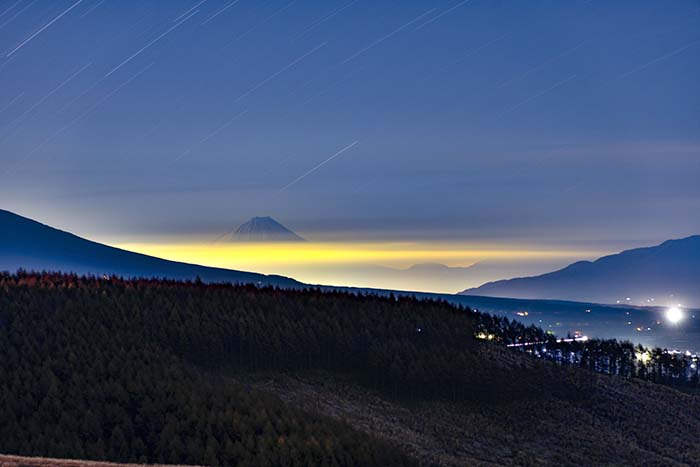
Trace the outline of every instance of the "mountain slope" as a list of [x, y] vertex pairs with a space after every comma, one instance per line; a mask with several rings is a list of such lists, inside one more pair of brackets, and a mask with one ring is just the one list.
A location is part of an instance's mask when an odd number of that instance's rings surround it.
[[254, 217], [240, 225], [234, 233], [232, 237], [233, 241], [261, 242], [302, 242], [306, 240], [270, 217]]
[[129, 464], [105, 462], [98, 462], [79, 460], [33, 457], [13, 456], [0, 454], [0, 467], [25, 467], [29, 466], [36, 467], [199, 467], [194, 465], [187, 466], [183, 466], [156, 464], [150, 464], [147, 466], [143, 464]]
[[4, 210], [0, 210], [0, 270], [14, 271], [20, 268], [31, 270], [56, 270], [86, 274], [113, 274], [131, 277], [153, 277], [179, 279], [193, 279], [198, 277], [207, 282], [226, 282], [257, 283], [289, 287], [294, 287], [302, 285], [295, 280], [285, 277], [208, 267], [172, 261], [127, 251], [94, 242], [40, 223]]
[[654, 297], [654, 303], [661, 305], [673, 302], [678, 302], [688, 306], [700, 306], [700, 234], [677, 240], [669, 240], [657, 246], [627, 250], [617, 254], [602, 257], [595, 261], [582, 261], [574, 263], [560, 270], [538, 276], [490, 282], [476, 288], [465, 290], [462, 294], [533, 299], [556, 299], [613, 303], [630, 298], [629, 303], [641, 304]]
[[473, 313], [441, 302], [379, 296], [170, 282], [85, 279], [60, 275], [0, 275], [0, 429], [0, 451], [10, 454], [134, 462], [211, 465], [364, 466], [416, 465], [471, 466], [567, 466], [596, 465], [678, 467], [698, 465], [700, 413], [699, 397], [633, 378], [599, 375], [583, 369], [561, 366], [472, 337], [475, 326], [504, 335], [542, 338], [545, 332]]

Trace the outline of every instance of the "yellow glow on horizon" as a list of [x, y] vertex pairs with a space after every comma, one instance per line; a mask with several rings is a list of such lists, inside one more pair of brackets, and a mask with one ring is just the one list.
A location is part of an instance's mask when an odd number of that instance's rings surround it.
[[435, 262], [451, 266], [466, 266], [478, 261], [489, 260], [528, 260], [566, 258], [593, 256], [598, 253], [580, 251], [519, 249], [511, 247], [498, 248], [494, 247], [480, 248], [474, 245], [451, 243], [390, 242], [344, 243], [337, 242], [317, 243], [306, 242], [304, 243], [219, 243], [215, 244], [195, 243], [125, 243], [114, 246], [132, 251], [173, 260], [210, 266], [256, 271], [265, 270], [275, 266], [306, 265], [349, 265], [370, 264], [394, 267], [405, 267], [424, 262]]
[[565, 264], [580, 259], [600, 256], [601, 252], [528, 248], [522, 246], [499, 244], [480, 244], [461, 242], [315, 242], [291, 243], [213, 243], [209, 241], [168, 241], [162, 242], [134, 242], [112, 243], [119, 248], [175, 261], [229, 269], [287, 276], [309, 284], [319, 284], [449, 293], [480, 285], [487, 280], [503, 279], [503, 276], [485, 276], [481, 273], [464, 280], [452, 275], [431, 274], [398, 276], [376, 267], [380, 266], [398, 269], [404, 269], [419, 263], [437, 263], [452, 267], [465, 267], [481, 261], [529, 262], [553, 261]]

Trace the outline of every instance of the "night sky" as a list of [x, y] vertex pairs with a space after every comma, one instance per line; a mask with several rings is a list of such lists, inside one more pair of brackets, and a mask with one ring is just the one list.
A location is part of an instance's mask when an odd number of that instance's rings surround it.
[[614, 250], [700, 232], [700, 1], [437, 1], [220, 1], [8, 0], [0, 3], [0, 207], [97, 239], [114, 243], [185, 241], [215, 238], [254, 215], [270, 215], [307, 238], [320, 241], [446, 241]]

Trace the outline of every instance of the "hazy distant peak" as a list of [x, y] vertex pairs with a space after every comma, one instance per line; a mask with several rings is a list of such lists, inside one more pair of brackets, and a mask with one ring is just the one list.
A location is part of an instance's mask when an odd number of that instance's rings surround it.
[[418, 263], [413, 265], [408, 268], [408, 270], [424, 270], [428, 271], [433, 270], [445, 270], [450, 269], [449, 266], [440, 263], [432, 262], [426, 262], [424, 263]]
[[232, 240], [236, 241], [255, 242], [302, 242], [306, 240], [269, 216], [256, 216], [241, 224], [232, 235]]
[[594, 261], [578, 261], [558, 270], [537, 276], [523, 277], [486, 283], [479, 287], [465, 290], [463, 294], [531, 299], [557, 299], [606, 303], [615, 303], [620, 300], [630, 300], [636, 304], [645, 304], [647, 300], [654, 299], [656, 304], [672, 298], [692, 307], [700, 303], [700, 234], [689, 237], [665, 241], [659, 245], [632, 249], [599, 258]]

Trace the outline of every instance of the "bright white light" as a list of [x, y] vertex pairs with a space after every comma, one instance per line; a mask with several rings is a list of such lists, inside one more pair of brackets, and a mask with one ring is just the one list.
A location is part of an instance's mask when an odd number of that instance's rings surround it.
[[644, 364], [646, 365], [651, 359], [651, 354], [647, 351], [645, 352], [637, 352], [635, 353], [636, 359], [640, 361]]
[[676, 307], [670, 307], [666, 312], [666, 318], [670, 323], [675, 324], [679, 322], [684, 318], [684, 314], [682, 310], [680, 308]]

